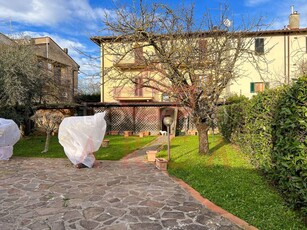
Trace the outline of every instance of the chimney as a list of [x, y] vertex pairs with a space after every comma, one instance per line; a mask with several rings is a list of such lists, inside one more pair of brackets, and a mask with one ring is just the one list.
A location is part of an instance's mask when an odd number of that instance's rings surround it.
[[65, 48], [63, 49], [66, 54], [68, 54], [68, 48]]
[[294, 6], [291, 6], [291, 13], [289, 17], [289, 23], [288, 28], [291, 29], [297, 29], [299, 28], [300, 20], [300, 16], [298, 12], [296, 11], [294, 11]]

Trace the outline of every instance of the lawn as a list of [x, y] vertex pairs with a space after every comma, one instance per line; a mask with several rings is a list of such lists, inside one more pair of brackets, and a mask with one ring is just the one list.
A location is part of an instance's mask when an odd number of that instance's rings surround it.
[[[171, 143], [171, 160], [168, 170], [170, 174], [185, 181], [203, 196], [224, 209], [244, 220], [250, 224], [260, 229], [279, 229], [307, 229], [296, 214], [285, 206], [281, 197], [252, 166], [239, 149], [226, 142], [218, 135], [210, 136], [210, 154], [205, 156], [198, 155], [198, 136], [182, 136], [174, 138]], [[167, 157], [166, 147], [162, 152], [159, 153], [159, 157]]]
[[[100, 148], [95, 154], [97, 160], [118, 160], [130, 153], [142, 147], [150, 142], [156, 138], [155, 136], [149, 136], [141, 138], [137, 136], [131, 136], [126, 138], [123, 136], [106, 136], [104, 139], [110, 140], [110, 145], [106, 148]], [[59, 143], [57, 136], [52, 136], [50, 143], [49, 151], [46, 153], [40, 153], [44, 149], [45, 141], [45, 136], [29, 136], [21, 139], [14, 147], [14, 152], [13, 156], [30, 157], [35, 157], [58, 158], [66, 158], [63, 148]]]

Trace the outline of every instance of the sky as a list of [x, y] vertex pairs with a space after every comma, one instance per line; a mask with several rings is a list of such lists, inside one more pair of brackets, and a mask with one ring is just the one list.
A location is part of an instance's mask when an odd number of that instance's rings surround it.
[[[124, 4], [128, 7], [132, 4], [132, 0], [29, 0], [0, 0], [0, 32], [9, 36], [14, 36], [27, 35], [33, 37], [50, 36], [60, 47], [69, 49], [69, 54], [80, 66], [80, 78], [87, 79], [91, 79], [91, 76], [99, 74], [99, 68], [93, 66], [93, 62], [99, 67], [99, 61], [94, 61], [88, 58], [86, 54], [99, 57], [99, 47], [90, 40], [91, 36], [103, 35], [102, 26], [102, 19], [105, 11], [112, 16], [112, 10], [119, 4]], [[232, 1], [228, 0], [227, 2], [234, 17], [264, 17], [267, 22], [272, 22], [271, 29], [281, 29], [288, 24], [288, 17], [290, 13], [290, 6], [294, 4], [294, 10], [300, 12], [301, 28], [307, 27], [307, 0], [278, 0], [240, 0]], [[159, 0], [155, 1], [151, 0], [143, 0], [143, 2], [149, 3], [160, 2], [175, 7], [179, 2], [186, 5], [195, 4], [195, 13], [200, 14], [207, 10], [218, 13], [221, 5], [226, 1], [208, 0]]]

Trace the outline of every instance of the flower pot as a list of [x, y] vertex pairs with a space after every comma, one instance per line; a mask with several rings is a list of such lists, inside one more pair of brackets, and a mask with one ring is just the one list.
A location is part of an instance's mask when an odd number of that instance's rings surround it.
[[132, 131], [124, 131], [124, 137], [128, 137], [132, 135]]
[[105, 148], [109, 146], [109, 140], [103, 140], [102, 145], [101, 143], [101, 147]]
[[167, 165], [168, 161], [162, 158], [156, 158], [156, 166], [159, 170], [166, 171], [167, 169]]
[[150, 132], [148, 131], [144, 131], [143, 134], [145, 136], [149, 136], [150, 134]]
[[111, 132], [110, 130], [110, 135], [119, 135], [119, 131], [112, 130]]
[[147, 152], [146, 150], [147, 156], [148, 163], [149, 162], [155, 162], [157, 151], [155, 150], [148, 150]]

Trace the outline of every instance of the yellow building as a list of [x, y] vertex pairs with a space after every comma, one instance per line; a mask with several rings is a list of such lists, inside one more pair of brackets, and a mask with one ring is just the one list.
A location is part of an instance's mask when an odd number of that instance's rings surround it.
[[[122, 131], [129, 128], [135, 132], [139, 132], [144, 128], [154, 132], [166, 129], [162, 122], [164, 116], [169, 115], [174, 118], [175, 123], [172, 127], [173, 132], [178, 131], [186, 131], [195, 129], [188, 115], [175, 104], [171, 104], [171, 99], [167, 93], [162, 93], [154, 89], [142, 88], [142, 74], [153, 74], [157, 76], [157, 80], [161, 81], [159, 74], [151, 72], [149, 67], [143, 64], [140, 58], [145, 51], [142, 49], [135, 48], [135, 44], [126, 44], [129, 50], [129, 45], [134, 47], [132, 52], [128, 52], [124, 57], [119, 55], [120, 59], [113, 52], [111, 56], [108, 51], [110, 44], [114, 41], [115, 37], [101, 36], [91, 37], [91, 40], [101, 47], [101, 102], [106, 104], [111, 103], [135, 109], [123, 112], [123, 109], [117, 109], [118, 113], [115, 117], [123, 117], [118, 119], [114, 123], [120, 124], [115, 128], [109, 128]], [[288, 84], [297, 78], [302, 64], [307, 57], [307, 28], [299, 28], [299, 14], [293, 11], [289, 17], [289, 25], [283, 29], [251, 32], [246, 32], [244, 36], [252, 41], [249, 48], [254, 54], [252, 63], [244, 60], [244, 55], [238, 62], [237, 78], [229, 83], [226, 87], [222, 96], [222, 99], [234, 94], [250, 97], [263, 90], [267, 87], [271, 88], [284, 84]], [[111, 67], [116, 67], [125, 77], [130, 76], [130, 79], [136, 78], [133, 84], [126, 82], [117, 83], [121, 80], [119, 73], [117, 81], [111, 81], [106, 77], [111, 74], [108, 72]], [[144, 122], [139, 118], [140, 114], [144, 117], [150, 116], [151, 127], [146, 127], [146, 121]], [[122, 128], [123, 121], [132, 124], [127, 128]], [[118, 46], [118, 54], [123, 53], [122, 46]], [[202, 37], [198, 40], [200, 47], [201, 45]], [[110, 124], [113, 124], [115, 120], [110, 119]], [[136, 128], [139, 122], [144, 124]], [[126, 115], [131, 118], [122, 118]], [[143, 109], [138, 109], [142, 105]], [[144, 111], [146, 105], [147, 112]], [[206, 31], [204, 34], [209, 35]], [[116, 47], [112, 47], [113, 51]]]
[[[262, 91], [267, 87], [272, 88], [284, 84], [289, 84], [301, 74], [302, 65], [307, 59], [307, 28], [299, 28], [299, 14], [293, 11], [289, 17], [289, 25], [283, 29], [279, 30], [273, 30], [263, 31], [259, 34], [260, 32], [250, 33], [251, 36], [257, 35], [254, 44], [254, 49], [257, 53], [254, 63], [245, 63], [241, 68], [241, 76], [227, 88], [227, 94], [235, 93], [239, 95], [243, 95], [250, 97], [256, 94], [257, 92]], [[261, 58], [266, 60], [266, 62], [257, 67], [261, 69], [254, 68], [260, 63], [256, 61]]]

